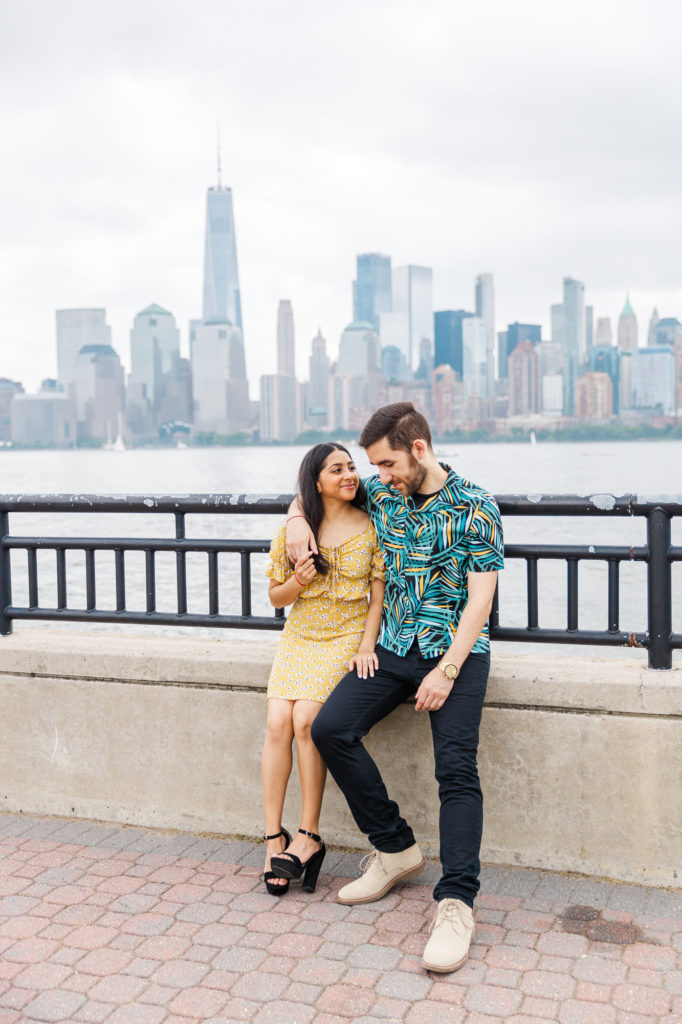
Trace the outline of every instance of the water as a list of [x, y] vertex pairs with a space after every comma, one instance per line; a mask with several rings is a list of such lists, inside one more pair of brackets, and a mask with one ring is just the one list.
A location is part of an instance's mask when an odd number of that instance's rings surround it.
[[[278, 448], [137, 449], [121, 453], [97, 451], [0, 451], [0, 491], [5, 493], [84, 494], [288, 493], [294, 490], [297, 469], [305, 449], [294, 446]], [[631, 443], [495, 444], [438, 446], [438, 455], [458, 472], [497, 493], [667, 494], [679, 487], [682, 441], [644, 442]], [[505, 518], [507, 542], [645, 544], [645, 525], [642, 519], [612, 518]], [[57, 536], [174, 536], [172, 515], [46, 515], [16, 513], [10, 516], [11, 533]], [[187, 536], [213, 537], [240, 536], [264, 539], [271, 537], [278, 518], [270, 516], [207, 515], [187, 517]], [[580, 567], [580, 627], [606, 628], [606, 570], [604, 564], [589, 562]], [[642, 563], [621, 564], [621, 628], [630, 631], [646, 630], [646, 573]], [[540, 564], [540, 626], [563, 628], [566, 621], [565, 566], [559, 562]], [[509, 560], [500, 582], [501, 620], [505, 625], [525, 625], [525, 564]], [[187, 554], [189, 612], [208, 612], [206, 555]], [[220, 606], [223, 613], [239, 612], [239, 556], [220, 555]], [[157, 554], [158, 610], [175, 611], [175, 558], [170, 552]], [[144, 554], [133, 552], [126, 556], [127, 607], [144, 611]], [[75, 607], [85, 607], [84, 557], [75, 551], [67, 553], [68, 600]], [[98, 606], [114, 605], [113, 552], [98, 553]], [[46, 607], [56, 603], [53, 552], [39, 552], [40, 603]], [[271, 614], [263, 574], [265, 555], [253, 557], [253, 609], [255, 614]], [[27, 603], [26, 558], [22, 552], [12, 553], [14, 603]], [[673, 630], [682, 632], [681, 567], [673, 565]], [[362, 450], [352, 449], [362, 474], [372, 471]], [[673, 522], [673, 542], [682, 544], [682, 522]], [[131, 630], [148, 629], [196, 634], [194, 630], [127, 626]]]

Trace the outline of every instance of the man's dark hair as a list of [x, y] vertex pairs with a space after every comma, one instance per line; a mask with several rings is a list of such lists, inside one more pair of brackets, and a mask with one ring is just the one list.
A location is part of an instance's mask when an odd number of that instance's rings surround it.
[[385, 438], [393, 449], [411, 452], [413, 443], [417, 438], [427, 442], [428, 446], [432, 447], [431, 431], [426, 418], [409, 402], [398, 402], [381, 407], [370, 418], [366, 424], [359, 439], [360, 446], [365, 448]]

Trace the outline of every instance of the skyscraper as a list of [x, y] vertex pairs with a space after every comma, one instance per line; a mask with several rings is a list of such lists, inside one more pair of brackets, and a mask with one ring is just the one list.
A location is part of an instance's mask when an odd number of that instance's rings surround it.
[[203, 304], [203, 322], [215, 317], [226, 319], [234, 326], [242, 329], [241, 305], [236, 248], [236, 239], [231, 188], [219, 184], [209, 187], [207, 193], [204, 275]]
[[[218, 184], [208, 188], [205, 244], [203, 310], [201, 325], [190, 320], [190, 355], [192, 366], [194, 393], [199, 423], [206, 429], [234, 434], [249, 427], [250, 411], [243, 340], [241, 304], [236, 249], [236, 239], [231, 189], [220, 183], [220, 153], [218, 163]], [[216, 352], [209, 351], [212, 345], [216, 345]]]
[[509, 357], [508, 364], [509, 394], [509, 416], [525, 416], [542, 412], [542, 383], [541, 360], [535, 345], [529, 340], [524, 340], [519, 343]]
[[475, 287], [475, 298], [476, 316], [484, 323], [486, 334], [486, 362], [487, 384], [487, 395], [491, 397], [494, 393], [495, 367], [495, 308], [493, 275], [489, 273], [483, 273], [476, 276]]
[[[410, 373], [415, 369], [418, 361], [421, 341], [426, 338], [433, 343], [433, 289], [431, 268], [412, 265], [394, 269], [392, 277], [392, 299], [393, 313], [407, 314], [407, 349], [404, 353]], [[382, 333], [382, 345], [384, 341]]]
[[612, 410], [614, 414], [618, 414], [620, 410], [620, 368], [621, 354], [618, 348], [612, 344], [593, 348], [590, 354], [590, 369], [592, 373], [607, 373], [612, 383]]
[[636, 350], [638, 346], [638, 329], [636, 316], [630, 302], [628, 294], [623, 310], [620, 315], [618, 325], [618, 347], [623, 351], [628, 351], [632, 352]]
[[73, 372], [72, 382], [69, 388], [70, 395], [75, 401], [78, 437], [83, 439], [110, 440], [115, 439], [121, 430], [121, 421], [125, 403], [124, 374], [118, 355], [110, 345], [83, 345], [77, 357]]
[[58, 378], [66, 389], [74, 378], [74, 373], [78, 354], [85, 345], [111, 346], [111, 328], [105, 322], [106, 313], [104, 308], [82, 308], [56, 310], [56, 322]]
[[595, 348], [601, 348], [611, 346], [613, 342], [611, 322], [609, 317], [597, 318], [596, 327]]
[[377, 332], [379, 329], [379, 318], [381, 314], [391, 312], [392, 305], [391, 257], [376, 253], [358, 254], [356, 258], [357, 277], [353, 284], [353, 318], [355, 322], [370, 322]]
[[326, 351], [326, 342], [318, 328], [318, 335], [312, 340], [311, 355], [309, 361], [308, 414], [309, 420], [319, 427], [327, 425], [329, 380], [330, 372], [330, 361]]
[[462, 320], [463, 364], [463, 379], [466, 397], [476, 395], [480, 399], [484, 400], [492, 397], [488, 392], [489, 377], [488, 368], [488, 344], [489, 338], [486, 324], [479, 317], [475, 316]]
[[579, 369], [585, 361], [587, 329], [584, 293], [584, 286], [582, 282], [566, 277], [563, 281], [563, 304], [552, 306], [552, 341], [561, 341], [563, 361], [563, 415], [575, 415], [575, 386]]
[[295, 341], [293, 311], [291, 301], [287, 299], [279, 301], [277, 327], [277, 374], [295, 377]]
[[527, 324], [516, 322], [508, 325], [507, 331], [503, 332], [506, 336], [506, 351], [504, 361], [504, 367], [500, 364], [499, 371], [499, 376], [502, 380], [508, 376], [507, 361], [509, 357], [518, 345], [525, 341], [529, 341], [534, 345], [538, 345], [541, 341], [541, 325]]
[[434, 358], [434, 366], [450, 365], [456, 372], [459, 380], [463, 380], [463, 350], [462, 323], [465, 319], [473, 317], [473, 313], [463, 310], [446, 310], [435, 312], [434, 317], [435, 349]]
[[632, 357], [632, 405], [634, 409], [645, 410], [658, 415], [673, 415], [676, 407], [675, 358], [672, 348], [668, 346], [650, 347], [633, 350]]
[[180, 344], [179, 332], [172, 314], [156, 304], [152, 304], [136, 315], [130, 335], [131, 355], [131, 367], [130, 380], [132, 384], [142, 385], [151, 408], [155, 409], [161, 397], [161, 384], [163, 376], [172, 370], [174, 363], [174, 356], [179, 356]]

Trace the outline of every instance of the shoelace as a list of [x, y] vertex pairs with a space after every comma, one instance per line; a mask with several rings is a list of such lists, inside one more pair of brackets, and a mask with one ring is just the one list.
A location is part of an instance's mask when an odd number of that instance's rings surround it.
[[447, 920], [451, 924], [458, 935], [464, 939], [468, 930], [466, 925], [462, 919], [459, 908], [455, 902], [445, 902], [439, 906], [435, 914], [430, 927], [430, 933], [436, 927]]
[[359, 863], [359, 869], [362, 874], [367, 873], [370, 869], [375, 860], [379, 858], [379, 851], [375, 849], [364, 856]]

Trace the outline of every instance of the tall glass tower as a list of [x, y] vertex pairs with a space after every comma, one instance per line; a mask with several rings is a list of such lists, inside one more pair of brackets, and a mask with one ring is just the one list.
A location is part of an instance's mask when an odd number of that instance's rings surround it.
[[391, 257], [376, 253], [357, 254], [357, 278], [353, 283], [353, 321], [371, 323], [377, 332], [379, 329], [379, 316], [392, 310]]
[[219, 184], [208, 188], [205, 246], [203, 304], [203, 322], [215, 317], [227, 318], [234, 327], [242, 328], [240, 293], [237, 261], [235, 228], [231, 188]]

